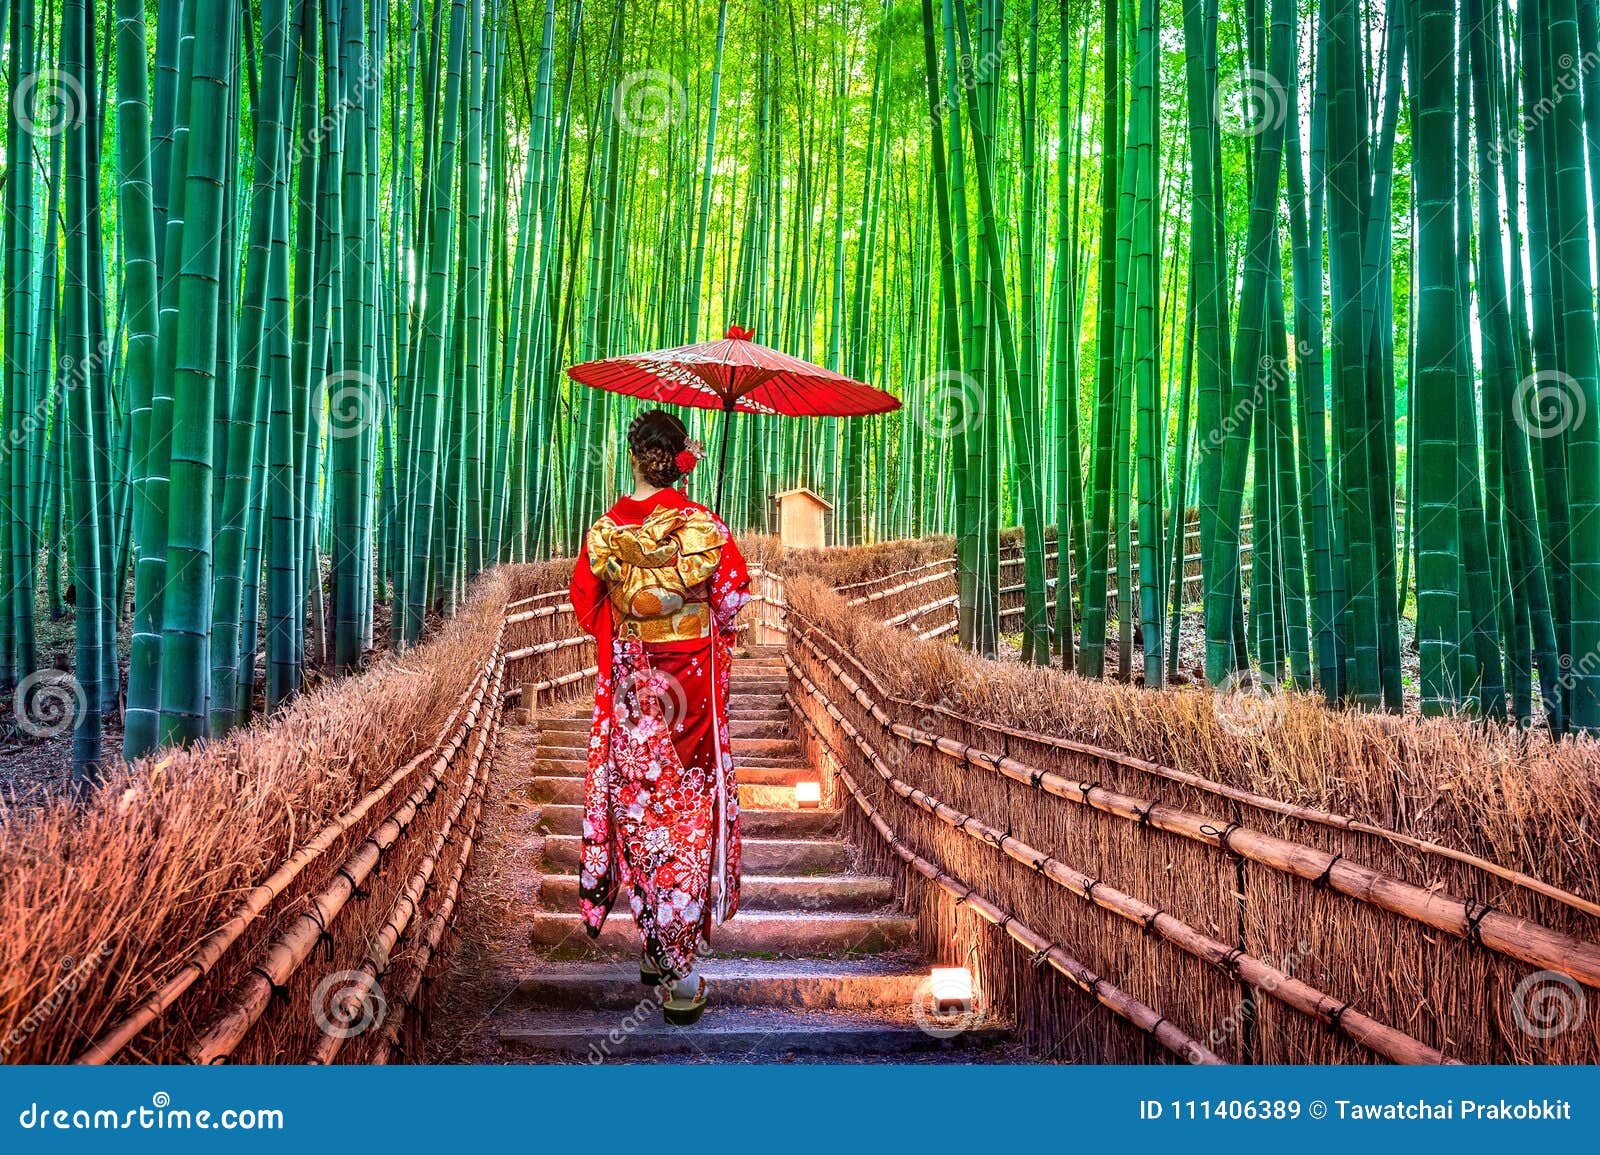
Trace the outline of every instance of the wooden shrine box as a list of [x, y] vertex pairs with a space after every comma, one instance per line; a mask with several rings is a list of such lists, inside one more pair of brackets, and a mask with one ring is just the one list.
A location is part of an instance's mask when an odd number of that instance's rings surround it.
[[781, 543], [785, 548], [820, 549], [826, 544], [826, 521], [834, 506], [807, 488], [796, 488], [776, 494], [771, 500], [776, 507], [777, 528]]

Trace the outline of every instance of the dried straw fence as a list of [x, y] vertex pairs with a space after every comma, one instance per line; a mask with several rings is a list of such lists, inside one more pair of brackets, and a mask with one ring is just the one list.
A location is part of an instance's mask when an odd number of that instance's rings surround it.
[[[1237, 700], [1198, 690], [1153, 692], [979, 659], [883, 625], [871, 601], [853, 605], [814, 576], [787, 581], [790, 690], [802, 737], [825, 768], [870, 867], [892, 871], [939, 961], [972, 966], [994, 1010], [1015, 1017], [1040, 1054], [1081, 1061], [1363, 1062], [1600, 1062], [1600, 1034], [1593, 1026], [1600, 986], [1600, 749], [1590, 742], [1557, 744], [1453, 722], [1332, 713], [1304, 696]], [[925, 561], [912, 551], [897, 568], [876, 557], [880, 589], [892, 588]], [[846, 586], [860, 580], [857, 558], [840, 558]]]
[[549, 643], [577, 632], [563, 597], [571, 562], [495, 570], [480, 579], [466, 607], [423, 647], [381, 660], [363, 676], [331, 684], [303, 698], [277, 719], [214, 744], [115, 769], [107, 785], [79, 807], [64, 799], [36, 810], [0, 812], [0, 1057], [9, 1062], [384, 1062], [413, 1056], [473, 845], [506, 690], [515, 684], [556, 684], [592, 663], [591, 646]]

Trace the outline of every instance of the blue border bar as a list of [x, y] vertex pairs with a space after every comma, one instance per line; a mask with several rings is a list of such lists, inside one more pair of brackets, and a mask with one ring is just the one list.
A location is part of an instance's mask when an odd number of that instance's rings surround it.
[[29, 1067], [0, 1069], [0, 1153], [69, 1150], [325, 1151], [334, 1149], [455, 1155], [463, 1142], [491, 1140], [511, 1145], [506, 1154], [587, 1144], [620, 1150], [702, 1144], [769, 1155], [837, 1150], [978, 1151], [1022, 1155], [1080, 1150], [1217, 1149], [1246, 1153], [1248, 1144], [1294, 1143], [1294, 1155], [1322, 1151], [1351, 1155], [1436, 1144], [1446, 1151], [1515, 1155], [1518, 1146], [1586, 1152], [1600, 1149], [1600, 1067], [1289, 1067], [723, 1066], [645, 1066], [590, 1067], [125, 1067], [101, 1069]]

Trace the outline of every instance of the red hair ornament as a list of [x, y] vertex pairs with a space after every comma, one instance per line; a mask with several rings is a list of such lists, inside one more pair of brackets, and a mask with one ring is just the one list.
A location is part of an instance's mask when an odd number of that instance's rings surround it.
[[704, 448], [699, 441], [690, 440], [683, 451], [679, 452], [674, 459], [674, 464], [686, 480], [688, 474], [692, 472], [705, 455]]

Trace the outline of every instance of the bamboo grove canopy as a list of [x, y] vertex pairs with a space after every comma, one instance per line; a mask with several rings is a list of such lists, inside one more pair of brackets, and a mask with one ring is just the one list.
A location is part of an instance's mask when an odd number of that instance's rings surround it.
[[[835, 503], [840, 541], [955, 535], [964, 645], [999, 650], [1002, 596], [1022, 598], [1020, 655], [1095, 676], [1307, 687], [1349, 706], [1476, 712], [1569, 731], [1600, 728], [1600, 393], [1594, 293], [1600, 182], [1600, 34], [1594, 5], [1577, 0], [1122, 0], [1102, 5], [981, 0], [330, 0], [5, 0], [0, 6], [7, 116], [0, 515], [0, 680], [25, 720], [57, 665], [71, 665], [76, 767], [91, 777], [110, 721], [128, 757], [221, 734], [296, 694], [316, 672], [355, 670], [374, 649], [413, 645], [486, 566], [566, 552], [624, 479], [621, 432], [641, 401], [574, 386], [562, 366], [695, 342], [735, 317], [778, 348], [904, 398], [903, 411], [842, 422], [742, 418], [733, 433], [725, 514], [738, 529], [764, 529], [769, 492], [804, 485]], [[1001, 566], [1005, 527], [1021, 527], [1021, 577]]]

